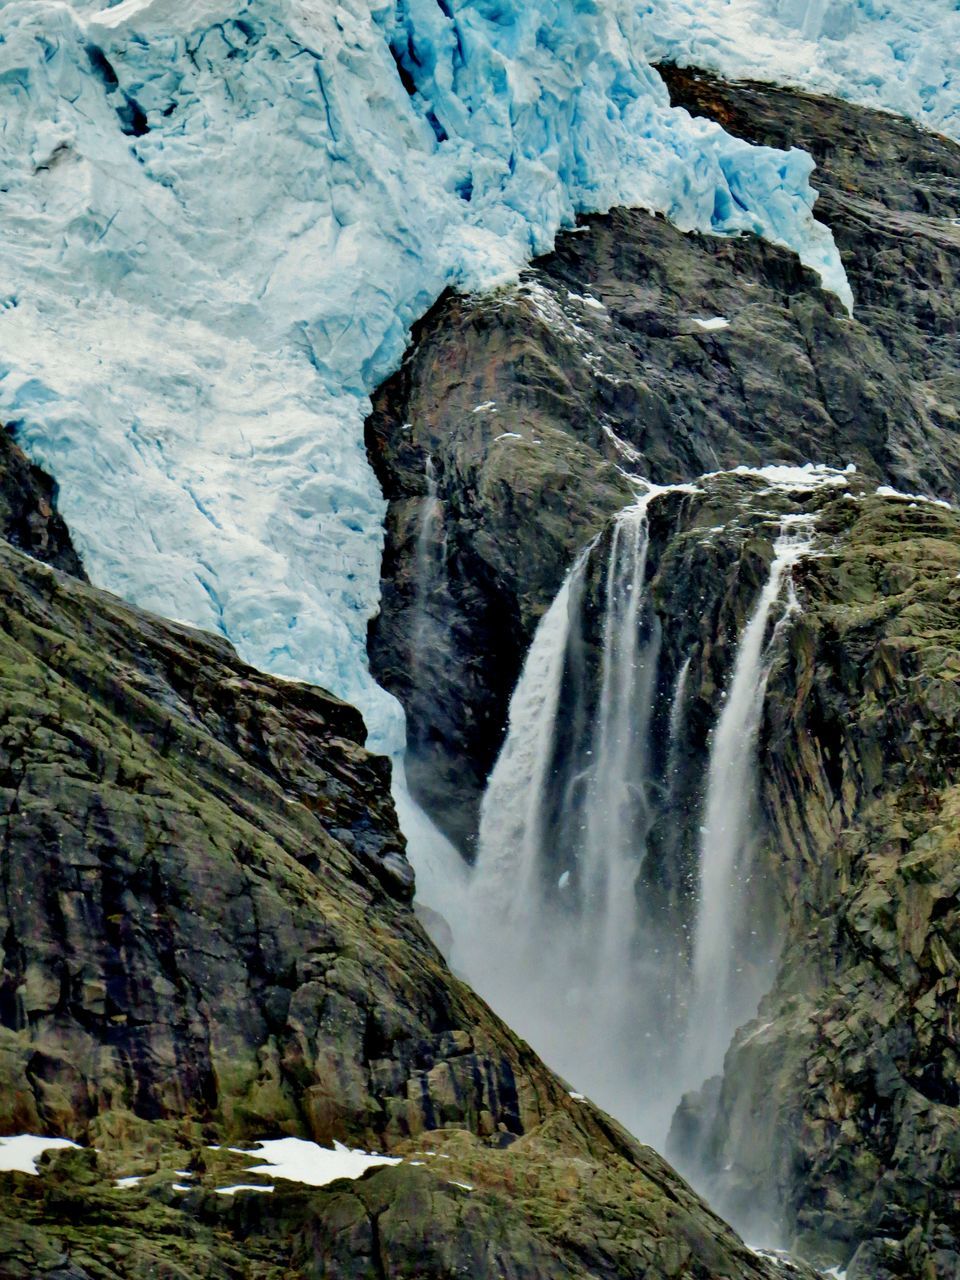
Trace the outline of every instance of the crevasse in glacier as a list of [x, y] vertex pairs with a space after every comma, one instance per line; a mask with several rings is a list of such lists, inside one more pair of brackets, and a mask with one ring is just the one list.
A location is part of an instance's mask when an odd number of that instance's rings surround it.
[[909, 117], [928, 128], [960, 140], [960, 5], [954, 0], [646, 0], [642, 27], [647, 57], [701, 66], [729, 75], [794, 85]]
[[363, 707], [379, 748], [398, 750], [404, 734], [398, 707], [370, 681], [365, 662], [366, 621], [376, 608], [383, 504], [364, 454], [362, 426], [369, 392], [400, 360], [409, 325], [446, 287], [487, 288], [509, 277], [581, 211], [622, 203], [662, 210], [681, 227], [755, 232], [794, 247], [848, 303], [849, 291], [831, 236], [813, 218], [807, 155], [752, 147], [669, 106], [662, 82], [640, 57], [642, 16], [627, 0], [398, 0], [391, 4], [325, 0], [130, 0], [109, 9], [44, 0], [11, 0], [0, 7], [0, 107], [2, 113], [0, 413], [61, 484], [61, 504], [95, 581], [150, 609], [224, 632], [252, 663], [281, 675], [316, 680]]

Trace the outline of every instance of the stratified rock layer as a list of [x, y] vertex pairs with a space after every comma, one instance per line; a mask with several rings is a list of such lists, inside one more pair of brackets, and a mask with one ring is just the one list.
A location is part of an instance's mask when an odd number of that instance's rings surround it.
[[[38, 1177], [0, 1173], [0, 1276], [26, 1280], [110, 1280], [136, 1277], [383, 1280], [388, 1276], [529, 1280], [646, 1276], [772, 1280], [773, 1275], [656, 1155], [566, 1089], [448, 970], [411, 912], [412, 879], [389, 795], [389, 765], [365, 752], [359, 714], [318, 689], [265, 677], [242, 665], [223, 640], [143, 614], [0, 543], [0, 1133], [64, 1134], [84, 1146], [55, 1156]], [[283, 1133], [348, 1142], [408, 1157], [357, 1182], [223, 1197], [216, 1188], [251, 1181], [242, 1158], [222, 1148]], [[136, 1187], [116, 1186], [120, 1177], [144, 1177]]]

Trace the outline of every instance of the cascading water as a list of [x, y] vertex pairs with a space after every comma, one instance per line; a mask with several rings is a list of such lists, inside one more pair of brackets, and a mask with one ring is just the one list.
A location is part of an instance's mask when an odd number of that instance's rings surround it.
[[[418, 905], [429, 910], [421, 917], [439, 947], [446, 952], [452, 944], [449, 935], [460, 912], [467, 879], [467, 869], [455, 848], [411, 796], [406, 776], [407, 762], [395, 760], [393, 766], [393, 794], [401, 827], [408, 840], [408, 855], [416, 873]], [[409, 660], [412, 683], [415, 688], [422, 683], [424, 659], [429, 655], [435, 662], [437, 653], [442, 651], [441, 625], [432, 609], [432, 596], [445, 586], [446, 560], [446, 535], [443, 525], [443, 504], [440, 498], [434, 459], [428, 454], [425, 464], [426, 495], [420, 507], [415, 548], [415, 596]]]
[[[696, 728], [690, 726], [691, 675], [701, 664], [698, 646], [660, 671], [661, 627], [647, 587], [650, 505], [658, 490], [618, 515], [611, 532], [583, 552], [538, 629], [511, 704], [509, 731], [484, 799], [477, 867], [467, 894], [467, 915], [455, 958], [473, 983], [549, 1062], [653, 1145], [662, 1144], [680, 1096], [718, 1069], [734, 1029], [752, 1015], [769, 980], [769, 953], [751, 939], [747, 892], [756, 822], [756, 747], [766, 683], [780, 631], [797, 607], [789, 570], [810, 546], [811, 524], [805, 517], [787, 517], [780, 528], [768, 577], [741, 636], [719, 718], [710, 737], [705, 797]], [[702, 813], [698, 876], [693, 874], [697, 815]], [[787, 584], [786, 602], [770, 636], [770, 622]], [[695, 919], [694, 943], [684, 940]], [[657, 857], [647, 870], [648, 848]]]
[[[648, 1115], [647, 1103], [660, 1101], [636, 1082], [656, 1056], [656, 1002], [661, 990], [638, 938], [637, 880], [643, 864], [651, 816], [648, 755], [661, 630], [644, 592], [649, 541], [648, 508], [656, 489], [619, 514], [607, 545], [593, 544], [578, 560], [538, 630], [511, 705], [509, 734], [489, 783], [482, 811], [478, 864], [470, 893], [471, 922], [456, 956], [473, 982], [554, 1066], [594, 1096], [603, 1099], [640, 1132], [665, 1132], [668, 1115]], [[589, 581], [599, 550], [606, 553], [600, 635], [590, 635]]]
[[563, 872], [579, 879], [580, 921], [585, 966], [590, 964], [589, 950], [599, 942], [599, 952], [593, 965], [595, 977], [611, 1002], [621, 1008], [609, 1014], [629, 1018], [629, 1004], [624, 981], [630, 970], [637, 918], [635, 886], [650, 824], [650, 806], [647, 793], [649, 725], [659, 646], [659, 626], [655, 618], [644, 641], [640, 631], [649, 538], [647, 511], [648, 498], [619, 516], [614, 528], [606, 578], [600, 699], [596, 714], [591, 763], [584, 778], [583, 839], [575, 844], [575, 861]]
[[432, 622], [429, 610], [429, 597], [443, 566], [443, 557], [437, 555], [437, 533], [442, 517], [442, 505], [439, 499], [435, 465], [432, 456], [428, 455], [425, 464], [426, 495], [421, 506], [416, 543], [415, 566], [416, 595], [414, 624], [412, 630], [411, 666], [415, 683], [424, 656], [430, 649]]
[[679, 738], [682, 725], [689, 672], [693, 657], [692, 652], [686, 658], [679, 672], [671, 705], [669, 721], [669, 735], [671, 747], [671, 754], [674, 754], [673, 749]]
[[[756, 818], [756, 752], [766, 686], [779, 632], [799, 607], [789, 573], [795, 563], [810, 550], [813, 528], [809, 518], [794, 515], [783, 520], [767, 579], [740, 640], [729, 685], [711, 743], [705, 811], [700, 844], [698, 908], [693, 955], [693, 992], [685, 1053], [687, 1083], [693, 1085], [720, 1068], [733, 1031], [755, 1013], [758, 1001], [769, 986], [771, 954], [765, 955], [747, 916]], [[767, 644], [769, 622], [787, 580], [787, 602]]]

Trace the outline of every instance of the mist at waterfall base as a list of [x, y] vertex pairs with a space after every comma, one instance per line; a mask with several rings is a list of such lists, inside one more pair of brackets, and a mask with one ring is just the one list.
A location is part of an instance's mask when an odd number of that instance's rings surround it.
[[[538, 628], [511, 703], [508, 734], [484, 796], [477, 866], [467, 890], [453, 961], [492, 1005], [570, 1084], [616, 1116], [639, 1138], [662, 1150], [680, 1097], [720, 1071], [733, 1030], [751, 1017], [771, 981], [774, 949], [751, 925], [750, 886], [756, 803], [756, 749], [766, 681], [782, 630], [798, 607], [789, 570], [809, 546], [810, 526], [788, 517], [779, 528], [769, 573], [740, 637], [723, 704], [711, 736], [707, 776], [690, 782], [676, 764], [689, 730], [686, 713], [695, 654], [689, 653], [676, 671], [667, 670], [663, 630], [648, 591], [649, 507], [662, 491], [654, 490], [618, 515], [610, 530], [582, 552]], [[651, 846], [683, 860], [671, 814], [701, 815], [699, 849], [686, 874], [685, 911], [671, 911], [648, 865]]]

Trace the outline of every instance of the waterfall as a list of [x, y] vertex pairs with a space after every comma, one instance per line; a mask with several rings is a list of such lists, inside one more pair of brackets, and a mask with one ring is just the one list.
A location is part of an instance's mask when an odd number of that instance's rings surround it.
[[[403, 761], [393, 760], [392, 792], [402, 830], [407, 840], [407, 854], [416, 874], [416, 902], [421, 911], [421, 920], [442, 951], [449, 955], [461, 916], [469, 873], [458, 851], [411, 795], [407, 773], [410, 763], [409, 754]], [[440, 540], [437, 535], [444, 525], [443, 506], [438, 493], [436, 470], [432, 456], [428, 454], [425, 463], [426, 495], [420, 505], [415, 546], [413, 615], [409, 630], [409, 667], [414, 696], [436, 678], [436, 665], [441, 662], [446, 640], [444, 626], [431, 606], [432, 599], [446, 587], [446, 530]], [[408, 747], [416, 745], [414, 716], [407, 717]]]
[[437, 530], [442, 518], [442, 505], [439, 498], [435, 466], [432, 456], [428, 453], [425, 464], [426, 496], [421, 504], [418, 523], [414, 564], [415, 582], [414, 621], [410, 631], [411, 639], [410, 663], [414, 684], [418, 684], [424, 657], [430, 650], [434, 624], [429, 607], [430, 596], [444, 567], [445, 556], [438, 556], [436, 545]]
[[[647, 511], [656, 489], [617, 516], [608, 543], [595, 543], [581, 555], [538, 629], [511, 703], [508, 735], [489, 782], [482, 810], [478, 862], [471, 889], [468, 943], [455, 954], [473, 983], [552, 1065], [643, 1133], [665, 1134], [669, 1113], [656, 1089], [643, 1086], [659, 1053], [655, 1004], [660, 988], [638, 933], [637, 879], [643, 865], [652, 809], [648, 785], [651, 720], [654, 706], [661, 629], [644, 593], [649, 537]], [[599, 547], [607, 556], [599, 586], [601, 634], [592, 636], [587, 597]]]
[[593, 972], [604, 991], [611, 986], [624, 995], [637, 919], [635, 886], [650, 825], [650, 805], [647, 790], [649, 731], [659, 646], [659, 624], [655, 625], [645, 644], [641, 642], [639, 623], [644, 593], [649, 535], [647, 513], [651, 495], [619, 515], [614, 528], [606, 576], [600, 697], [591, 752], [592, 764], [586, 781], [585, 828], [577, 866], [582, 901], [590, 907], [580, 915], [587, 936], [581, 939], [585, 951], [599, 943], [600, 951]]
[[473, 891], [478, 903], [512, 922], [525, 911], [535, 892], [540, 868], [543, 818], [542, 811], [552, 754], [562, 675], [575, 611], [571, 601], [578, 601], [592, 544], [578, 559], [537, 629], [510, 705], [508, 734], [486, 788], [482, 809], [478, 862]]
[[[810, 548], [813, 527], [810, 518], [793, 516], [782, 521], [769, 574], [740, 639], [730, 682], [711, 741], [705, 810], [700, 840], [698, 909], [693, 954], [693, 988], [686, 1051], [690, 1085], [721, 1069], [724, 1054], [733, 1031], [755, 1013], [757, 1004], [770, 982], [762, 970], [762, 961], [773, 959], [750, 954], [747, 888], [750, 880], [756, 814], [756, 752], [766, 686], [779, 632], [798, 607], [789, 571]], [[770, 640], [766, 642], [770, 619], [787, 578], [787, 600]], [[760, 973], [752, 968], [760, 960]]]
[[682, 727], [685, 708], [686, 691], [689, 673], [693, 657], [692, 653], [686, 657], [678, 675], [672, 700], [669, 719], [669, 737], [671, 754], [674, 754]]
[[[511, 703], [507, 738], [489, 781], [482, 809], [478, 862], [465, 899], [465, 925], [454, 957], [471, 982], [549, 1063], [653, 1145], [662, 1145], [679, 1097], [718, 1069], [734, 1029], [752, 1015], [771, 975], [760, 946], [751, 947], [748, 892], [757, 819], [756, 750], [766, 684], [779, 633], [797, 607], [789, 570], [810, 546], [813, 525], [806, 516], [783, 519], [769, 573], [740, 638], [725, 695], [710, 741], [705, 788], [688, 722], [688, 685], [699, 650], [689, 649], [670, 686], [660, 674], [661, 627], [648, 590], [649, 507], [656, 490], [619, 514], [610, 531], [581, 554], [537, 631]], [[687, 946], [683, 935], [695, 917], [695, 942]], [[702, 811], [699, 846], [693, 817]], [[657, 852], [643, 878], [649, 847]]]

